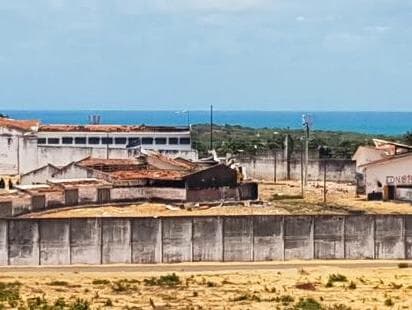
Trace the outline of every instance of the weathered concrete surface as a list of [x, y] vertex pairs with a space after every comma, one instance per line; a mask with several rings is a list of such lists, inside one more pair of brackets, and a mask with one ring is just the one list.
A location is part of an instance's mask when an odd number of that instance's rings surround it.
[[130, 227], [131, 225], [129, 219], [102, 219], [102, 264], [119, 263], [131, 263], [131, 231]]
[[141, 219], [133, 219], [131, 223], [132, 235], [132, 263], [143, 264], [141, 263], [147, 264], [160, 263], [162, 259], [162, 247], [161, 240], [162, 242], [161, 229], [161, 219], [148, 218], [148, 219], [143, 218]]
[[223, 235], [224, 261], [253, 261], [253, 221], [252, 217], [225, 217], [224, 220], [223, 231]]
[[344, 216], [316, 216], [314, 224], [314, 241], [315, 259], [344, 259]]
[[313, 217], [309, 216], [291, 216], [289, 217], [285, 217], [284, 226], [284, 237], [285, 255], [285, 259], [312, 259], [314, 255], [313, 240]]
[[408, 216], [404, 216], [405, 224], [405, 250], [406, 258], [408, 259], [412, 259], [412, 216], [406, 215]]
[[0, 220], [0, 265], [7, 265], [8, 263], [8, 253], [7, 234], [7, 221], [5, 220]]
[[405, 258], [404, 228], [404, 220], [402, 216], [379, 216], [379, 215], [375, 217], [375, 258], [386, 259], [400, 259]]
[[367, 258], [371, 259], [374, 258], [374, 216], [361, 215], [363, 216], [350, 216], [346, 217], [345, 224], [345, 258], [350, 259], [363, 259]]
[[223, 219], [220, 217], [199, 217], [197, 218], [193, 218], [193, 261], [221, 261], [223, 257], [223, 241], [222, 237]]
[[162, 218], [162, 234], [163, 254], [162, 258], [164, 263], [172, 263], [177, 262], [192, 261], [192, 218]]
[[70, 264], [70, 224], [69, 220], [62, 220], [43, 220], [39, 222], [40, 246], [40, 265], [65, 265]]
[[9, 260], [10, 265], [39, 265], [39, 237], [38, 224], [36, 221], [20, 220], [10, 220], [8, 227]]
[[256, 261], [279, 260], [283, 259], [284, 250], [283, 235], [283, 217], [277, 216], [257, 216], [253, 218], [253, 228], [254, 230], [253, 234], [254, 242], [254, 260]]
[[99, 219], [72, 219], [71, 222], [71, 232], [70, 230], [71, 238], [70, 242], [71, 248], [71, 264], [101, 264], [101, 223]]

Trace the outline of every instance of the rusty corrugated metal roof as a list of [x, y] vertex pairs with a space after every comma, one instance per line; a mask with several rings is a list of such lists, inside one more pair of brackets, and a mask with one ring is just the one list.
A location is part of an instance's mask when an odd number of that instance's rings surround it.
[[17, 120], [8, 118], [4, 118], [0, 117], [0, 127], [4, 127], [25, 131], [34, 131], [38, 129], [40, 123], [36, 120]]
[[182, 132], [189, 131], [188, 127], [161, 126], [132, 125], [109, 125], [111, 124], [103, 125], [105, 124], [97, 125], [79, 125], [57, 124], [52, 124], [48, 125], [42, 125], [39, 127], [39, 131], [44, 132], [107, 132], [105, 133], [114, 132], [177, 132], [175, 131]]
[[166, 170], [150, 170], [142, 169], [135, 171], [117, 171], [110, 173], [113, 178], [119, 180], [128, 180], [145, 179], [168, 180], [182, 180], [184, 176], [185, 176], [189, 173], [184, 171]]

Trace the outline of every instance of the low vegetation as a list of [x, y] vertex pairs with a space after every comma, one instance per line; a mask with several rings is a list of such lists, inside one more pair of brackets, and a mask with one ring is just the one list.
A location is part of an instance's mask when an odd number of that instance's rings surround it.
[[[262, 270], [206, 273], [198, 274], [194, 273], [148, 274], [137, 272], [125, 273], [125, 277], [119, 277], [119, 273], [110, 272], [103, 274], [98, 272], [85, 275], [77, 274], [52, 272], [46, 275], [37, 273], [35, 277], [24, 274], [8, 277], [2, 274], [0, 285], [0, 309], [38, 310], [81, 310], [114, 308], [119, 309], [213, 309], [221, 308], [232, 309], [330, 310], [381, 309], [395, 307], [403, 310], [410, 303], [409, 298], [412, 289], [409, 282], [412, 275], [412, 268], [399, 270], [396, 266], [391, 268], [345, 269], [345, 274], [341, 273], [343, 269], [331, 267], [326, 268], [308, 267], [304, 269], [286, 269], [279, 271]], [[331, 283], [333, 290], [322, 285], [323, 281]]]
[[[260, 153], [271, 152], [282, 149], [286, 134], [290, 134], [292, 149], [299, 152], [301, 148], [301, 138], [304, 132], [300, 129], [270, 128], [263, 128], [257, 129], [235, 125], [214, 125], [214, 147], [219, 154], [223, 155], [227, 153], [236, 154], [255, 155]], [[372, 135], [349, 132], [315, 130], [312, 132], [309, 146], [311, 150], [317, 152], [321, 146], [328, 157], [346, 159], [350, 159], [353, 154], [359, 145], [372, 144], [372, 138], [379, 138], [397, 141], [405, 143], [412, 143], [412, 132], [403, 136], [394, 136]], [[207, 155], [210, 143], [210, 124], [197, 124], [192, 126], [192, 133], [194, 146], [199, 152], [203, 156]]]
[[174, 273], [168, 275], [157, 277], [159, 278], [153, 277], [149, 279], [144, 279], [144, 284], [150, 286], [176, 286], [181, 284], [181, 281], [179, 277]]

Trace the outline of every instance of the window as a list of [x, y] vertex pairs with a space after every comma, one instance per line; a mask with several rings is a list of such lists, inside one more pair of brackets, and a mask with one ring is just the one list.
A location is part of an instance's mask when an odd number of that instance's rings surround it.
[[190, 138], [180, 138], [180, 144], [189, 145], [191, 142]]
[[62, 144], [73, 144], [73, 138], [71, 137], [63, 137], [62, 140]]
[[142, 144], [147, 144], [145, 145], [153, 144], [153, 138], [147, 137], [143, 138], [142, 139]]
[[118, 137], [116, 138], [115, 139], [115, 144], [123, 145], [127, 143], [127, 138], [123, 137]]
[[46, 144], [46, 138], [38, 138], [37, 141], [38, 144]]
[[75, 137], [75, 144], [86, 144], [86, 138], [84, 137]]
[[102, 137], [102, 144], [113, 144], [113, 138], [109, 137]]
[[48, 138], [48, 144], [58, 144], [60, 143], [60, 139], [58, 138]]
[[140, 138], [136, 137], [132, 137], [128, 139], [128, 146], [131, 147], [135, 146], [140, 145]]
[[169, 144], [173, 145], [177, 145], [178, 143], [178, 138], [169, 138]]
[[155, 138], [155, 144], [159, 145], [163, 145], [167, 143], [167, 139], [166, 138], [162, 138], [158, 137], [160, 138]]
[[100, 144], [100, 138], [98, 137], [89, 137], [88, 139], [88, 143], [91, 144], [95, 144], [93, 145]]

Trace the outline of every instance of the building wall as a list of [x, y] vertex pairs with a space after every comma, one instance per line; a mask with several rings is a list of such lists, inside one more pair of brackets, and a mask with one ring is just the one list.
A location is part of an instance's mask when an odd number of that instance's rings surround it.
[[111, 192], [111, 201], [127, 201], [143, 199], [162, 199], [167, 200], [182, 201], [186, 200], [186, 189], [182, 188], [176, 188], [154, 187], [115, 187], [110, 190]]
[[363, 146], [359, 146], [352, 158], [356, 163], [357, 168], [357, 172], [362, 172], [363, 169], [358, 166], [366, 164], [373, 161], [379, 160], [385, 158], [385, 153], [383, 150], [379, 150], [373, 147]]
[[29, 219], [0, 219], [0, 265], [40, 265], [142, 263], [172, 263], [198, 261], [259, 261], [305, 259], [412, 259], [412, 216], [404, 215], [292, 216], [278, 216], [227, 216], [148, 218], [103, 218], [43, 219], [39, 220]]
[[59, 171], [59, 169], [55, 167], [48, 165], [40, 169], [36, 170], [35, 170], [20, 177], [20, 184], [24, 185], [37, 184], [41, 183], [46, 184], [47, 180], [51, 179], [53, 174]]
[[[239, 158], [240, 165], [243, 167], [246, 177], [259, 180], [274, 181], [275, 170], [276, 172], [276, 180], [287, 180], [287, 161], [280, 155], [278, 155], [275, 164], [274, 156], [267, 155], [269, 156], [256, 156]], [[354, 161], [350, 160], [326, 159], [328, 160], [310, 160], [308, 167], [308, 180], [313, 181], [318, 181], [323, 180], [324, 170], [323, 172], [324, 166], [326, 163], [327, 177], [327, 181], [346, 182], [355, 182], [356, 166]], [[290, 180], [300, 180], [301, 176], [301, 169], [300, 160], [292, 159], [290, 162]]]

